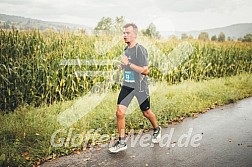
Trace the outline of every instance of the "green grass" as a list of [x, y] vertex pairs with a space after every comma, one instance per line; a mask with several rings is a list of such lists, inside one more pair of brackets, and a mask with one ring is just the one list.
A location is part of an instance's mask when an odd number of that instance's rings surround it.
[[[73, 147], [65, 142], [62, 147], [52, 147], [50, 143], [51, 136], [56, 130], [63, 129], [57, 121], [58, 114], [62, 112], [77, 101], [68, 101], [53, 104], [49, 106], [41, 106], [39, 109], [32, 106], [27, 106], [18, 108], [12, 113], [0, 115], [0, 166], [30, 166], [40, 160], [46, 160], [54, 158], [58, 156], [67, 155], [77, 150], [83, 149], [80, 147]], [[181, 118], [190, 116], [194, 113], [200, 113], [204, 112], [210, 108], [213, 108], [217, 105], [224, 105], [247, 97], [252, 96], [252, 74], [245, 73], [237, 76], [207, 80], [199, 82], [191, 81], [184, 81], [177, 85], [169, 85], [162, 83], [155, 84], [158, 88], [151, 96], [152, 111], [156, 114], [159, 124], [163, 126], [167, 126], [168, 122], [177, 121]], [[116, 118], [115, 120], [116, 103], [118, 92], [109, 92], [104, 101], [100, 104], [91, 112], [76, 123], [70, 127], [65, 129], [67, 131], [58, 134], [58, 138], [66, 138], [71, 127], [73, 130], [72, 137], [76, 134], [81, 134], [85, 135], [90, 129], [96, 129], [101, 128], [98, 135], [107, 134], [111, 135], [116, 133]], [[137, 108], [136, 111], [126, 115], [126, 124], [127, 130], [133, 129], [138, 130], [141, 128], [150, 129], [151, 125], [142, 115], [141, 111]]]

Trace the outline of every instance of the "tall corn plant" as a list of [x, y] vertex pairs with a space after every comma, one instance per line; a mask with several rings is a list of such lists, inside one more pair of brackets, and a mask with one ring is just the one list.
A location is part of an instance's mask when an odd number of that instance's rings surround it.
[[[25, 103], [32, 104], [38, 106], [43, 103], [52, 103], [56, 101], [60, 101], [69, 100], [87, 93], [96, 82], [102, 82], [111, 76], [99, 76], [95, 77], [87, 76], [80, 76], [76, 75], [76, 71], [109, 71], [115, 68], [113, 65], [75, 65], [61, 64], [61, 60], [73, 59], [86, 60], [112, 60], [121, 55], [125, 45], [123, 42], [119, 42], [107, 51], [97, 52], [96, 47], [96, 41], [102, 41], [106, 42], [114, 40], [112, 36], [107, 36], [101, 35], [97, 36], [93, 35], [76, 35], [70, 32], [56, 33], [52, 31], [40, 32], [36, 30], [32, 31], [23, 31], [11, 30], [13, 31], [0, 30], [0, 88], [1, 92], [0, 97], [0, 109], [4, 112], [8, 112]], [[162, 40], [158, 41], [151, 41], [154, 47], [148, 46], [150, 70], [149, 77], [154, 79], [171, 83], [177, 83], [187, 79], [201, 80], [210, 78], [227, 76], [239, 74], [244, 71], [251, 72], [252, 66], [252, 48], [250, 43], [237, 43], [233, 42], [229, 43], [214, 43], [193, 41], [189, 41], [193, 47], [193, 52], [167, 74], [162, 73], [158, 67], [167, 60], [167, 57], [162, 57], [158, 54], [162, 53], [163, 56], [168, 56], [180, 43], [180, 41], [169, 41]], [[104, 49], [102, 44], [100, 49]], [[158, 47], [159, 53], [156, 51]]]
[[[19, 32], [15, 30], [11, 31], [0, 30], [1, 47], [0, 50], [1, 55], [0, 60], [1, 73], [0, 78], [0, 87], [1, 91], [0, 98], [2, 111], [11, 111], [21, 104], [25, 103], [39, 105], [44, 102], [48, 103], [52, 103], [56, 101], [73, 99], [75, 97], [85, 94], [97, 80], [86, 76], [75, 76], [75, 70], [104, 70], [104, 67], [97, 67], [84, 66], [84, 67], [64, 65], [60, 65], [60, 61], [66, 59], [82, 59], [86, 60], [95, 59], [105, 59], [114, 57], [115, 53], [109, 53], [106, 55], [98, 55], [94, 49], [94, 43], [98, 38], [94, 36], [77, 36], [71, 33], [60, 34], [53, 32], [40, 33], [39, 31], [33, 31]], [[113, 67], [105, 68], [106, 70]]]

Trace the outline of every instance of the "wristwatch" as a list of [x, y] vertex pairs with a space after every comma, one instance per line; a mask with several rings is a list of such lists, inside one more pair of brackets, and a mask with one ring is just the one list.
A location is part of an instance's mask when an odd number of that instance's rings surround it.
[[127, 65], [129, 68], [131, 64], [129, 61]]

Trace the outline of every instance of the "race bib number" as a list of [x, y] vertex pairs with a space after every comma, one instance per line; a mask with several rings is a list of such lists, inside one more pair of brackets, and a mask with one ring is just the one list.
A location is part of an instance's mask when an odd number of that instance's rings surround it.
[[126, 82], [130, 82], [131, 83], [135, 82], [134, 73], [133, 71], [124, 71], [124, 81]]

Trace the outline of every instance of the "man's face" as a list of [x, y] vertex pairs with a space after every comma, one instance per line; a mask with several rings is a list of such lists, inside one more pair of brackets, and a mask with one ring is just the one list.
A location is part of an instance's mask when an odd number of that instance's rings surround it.
[[129, 43], [135, 40], [136, 39], [136, 35], [134, 31], [132, 26], [128, 26], [130, 27], [124, 28], [123, 34], [125, 43]]

